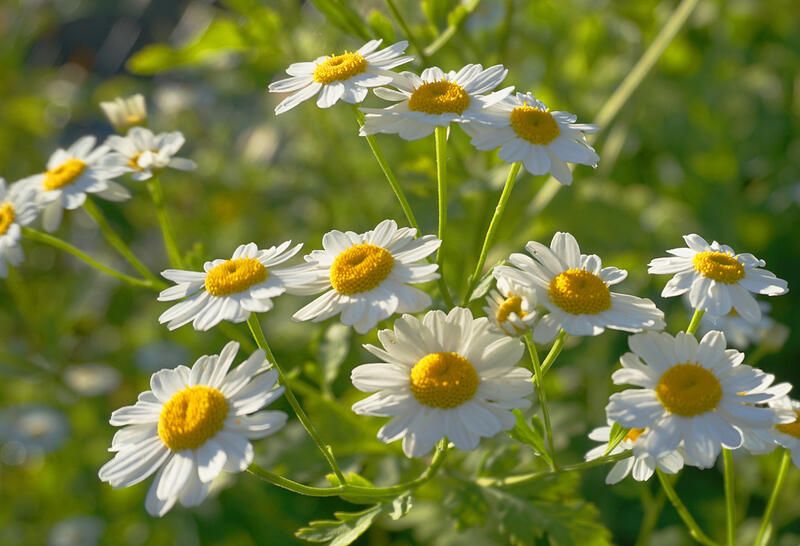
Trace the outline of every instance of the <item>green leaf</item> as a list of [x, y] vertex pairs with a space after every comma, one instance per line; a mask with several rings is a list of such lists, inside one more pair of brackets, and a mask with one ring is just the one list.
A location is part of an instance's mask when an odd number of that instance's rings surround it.
[[378, 10], [373, 10], [368, 14], [367, 22], [371, 29], [381, 38], [388, 43], [394, 42], [396, 38], [395, 35], [395, 31], [391, 20], [382, 12]]
[[311, 0], [314, 5], [326, 18], [330, 23], [347, 33], [357, 36], [365, 40], [370, 39], [370, 33], [358, 13], [343, 0]]
[[351, 328], [339, 323], [333, 323], [325, 332], [319, 346], [318, 353], [318, 358], [322, 368], [324, 385], [330, 386], [337, 379], [342, 364], [345, 360], [349, 352], [352, 332]]
[[296, 531], [295, 536], [308, 542], [327, 543], [331, 546], [346, 546], [352, 543], [370, 527], [373, 521], [382, 511], [382, 505], [378, 504], [363, 511], [354, 513], [340, 512], [333, 513], [336, 520], [311, 521], [308, 526]]
[[629, 431], [629, 429], [626, 429], [617, 423], [613, 423], [611, 429], [609, 436], [609, 441], [608, 446], [604, 453], [604, 456], [609, 455], [621, 442], [625, 438]]
[[485, 296], [489, 291], [494, 281], [494, 278], [492, 274], [493, 266], [482, 278], [475, 288], [473, 290], [469, 297], [470, 302], [481, 298]]
[[520, 410], [513, 410], [516, 421], [514, 428], [508, 433], [511, 437], [531, 447], [537, 455], [541, 456], [550, 466], [552, 461], [546, 449], [544, 439], [539, 429], [528, 423]]

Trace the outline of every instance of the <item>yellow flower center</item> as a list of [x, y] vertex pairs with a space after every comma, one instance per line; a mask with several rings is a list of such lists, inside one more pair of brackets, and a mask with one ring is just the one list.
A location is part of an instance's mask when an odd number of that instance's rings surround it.
[[417, 400], [422, 404], [431, 407], [448, 409], [456, 407], [472, 399], [479, 385], [479, 378], [473, 365], [465, 357], [453, 352], [440, 352], [426, 355], [415, 364], [410, 373], [410, 383], [412, 392]]
[[519, 318], [523, 318], [527, 315], [522, 309], [522, 298], [512, 294], [503, 301], [498, 307], [496, 314], [496, 319], [499, 325], [506, 322], [511, 314], [516, 314]]
[[4, 235], [8, 230], [14, 221], [15, 217], [15, 210], [13, 206], [10, 202], [5, 202], [0, 205], [0, 235]]
[[558, 124], [549, 111], [527, 105], [523, 105], [513, 109], [510, 116], [511, 127], [519, 137], [537, 145], [544, 145], [548, 144], [557, 138], [561, 132]]
[[708, 412], [716, 408], [722, 397], [722, 387], [716, 376], [709, 370], [694, 363], [684, 363], [673, 366], [662, 375], [655, 390], [658, 398], [664, 407], [671, 413], [685, 417], [689, 417]]
[[388, 250], [379, 246], [365, 243], [352, 246], [338, 255], [331, 266], [330, 273], [330, 283], [337, 292], [349, 295], [369, 291], [380, 285], [392, 271], [394, 264], [394, 258]]
[[336, 81], [346, 80], [356, 75], [364, 72], [367, 68], [367, 61], [359, 52], [346, 52], [342, 54], [329, 57], [315, 68], [313, 76], [314, 81], [324, 84], [329, 84]]
[[172, 396], [164, 405], [161, 411], [158, 424], [158, 435], [167, 447], [174, 451], [179, 451], [187, 449], [197, 449], [222, 429], [229, 409], [227, 401], [222, 393], [215, 388], [201, 385], [184, 388]]
[[696, 270], [704, 276], [713, 280], [727, 284], [735, 284], [744, 277], [744, 266], [733, 256], [724, 252], [704, 251], [696, 254], [693, 259], [693, 263]]
[[628, 431], [626, 435], [623, 439], [623, 441], [629, 441], [635, 443], [642, 434], [644, 433], [645, 429], [643, 428], [633, 428]]
[[796, 438], [800, 438], [800, 410], [795, 410], [796, 419], [792, 423], [778, 424], [775, 428], [781, 432]]
[[458, 84], [445, 80], [424, 83], [415, 90], [410, 97], [408, 103], [409, 110], [422, 112], [433, 115], [448, 113], [461, 114], [470, 105], [470, 98], [467, 92]]
[[43, 182], [43, 188], [47, 191], [51, 191], [59, 189], [72, 183], [83, 173], [87, 166], [84, 162], [76, 158], [71, 158], [60, 165], [46, 172]]
[[131, 156], [128, 162], [128, 166], [133, 169], [136, 170], [141, 170], [143, 169], [139, 166], [138, 161], [141, 156], [143, 152], [138, 152]]
[[224, 262], [214, 267], [206, 273], [205, 285], [207, 292], [214, 296], [223, 296], [244, 291], [251, 286], [265, 281], [268, 277], [268, 272], [265, 266], [254, 258], [236, 258]]
[[140, 125], [146, 120], [146, 116], [138, 114], [129, 114], [125, 116], [124, 121], [126, 126], [129, 127]]
[[548, 292], [550, 300], [567, 313], [578, 315], [583, 314], [597, 314], [609, 309], [611, 305], [611, 298], [609, 289], [602, 279], [589, 271], [573, 268], [559, 274], [551, 280]]

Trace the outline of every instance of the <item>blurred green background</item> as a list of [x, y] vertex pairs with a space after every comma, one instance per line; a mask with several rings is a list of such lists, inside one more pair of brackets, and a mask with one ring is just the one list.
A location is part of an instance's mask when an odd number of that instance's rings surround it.
[[[271, 111], [280, 99], [265, 91], [290, 63], [358, 47], [369, 37], [400, 40], [406, 36], [384, 2], [257, 0], [197, 1], [5, 0], [0, 3], [0, 174], [10, 182], [42, 170], [51, 151], [85, 134], [111, 135], [97, 102], [140, 91], [147, 97], [153, 129], [183, 131], [188, 141], [182, 153], [200, 165], [195, 173], [168, 172], [162, 178], [181, 244], [195, 262], [229, 255], [238, 244], [253, 241], [264, 247], [291, 239], [318, 249], [322, 233], [334, 228], [364, 231], [388, 216], [403, 224], [401, 210], [357, 129], [352, 109], [344, 103], [324, 112], [308, 102], [277, 119]], [[533, 239], [548, 242], [555, 230], [573, 232], [585, 250], [631, 272], [621, 291], [650, 297], [667, 313], [670, 332], [684, 329], [689, 317], [681, 302], [657, 296], [667, 279], [648, 277], [645, 265], [693, 231], [758, 256], [793, 289], [800, 283], [800, 13], [794, 0], [702, 0], [655, 67], [595, 143], [602, 158], [598, 170], [578, 166], [573, 187], [561, 189], [549, 203], [534, 198], [546, 180], [526, 175], [518, 182], [489, 265]], [[147, 484], [115, 492], [96, 478], [114, 431], [107, 422], [111, 410], [133, 402], [153, 371], [218, 351], [226, 340], [219, 332], [168, 331], [156, 321], [165, 308], [152, 294], [124, 286], [47, 247], [25, 243], [26, 261], [0, 287], [0, 545], [57, 545], [278, 545], [298, 543], [292, 533], [314, 519], [330, 519], [334, 511], [362, 509], [339, 499], [303, 499], [244, 474], [232, 476], [198, 510], [175, 509], [160, 521], [147, 516], [142, 505]], [[505, 64], [510, 71], [506, 84], [533, 91], [554, 109], [569, 110], [590, 123], [678, 5], [673, 1], [397, 0], [417, 41], [426, 46], [452, 30], [452, 38], [430, 57], [430, 63], [454, 70], [466, 63]], [[659, 503], [657, 483], [604, 486], [605, 468], [544, 483], [520, 495], [542, 511], [510, 514], [506, 505], [463, 483], [462, 476], [506, 474], [535, 466], [530, 450], [501, 434], [474, 453], [452, 457], [443, 476], [418, 491], [413, 512], [396, 523], [382, 518], [357, 543], [373, 545], [452, 544], [635, 544], [644, 508]], [[282, 365], [295, 371], [297, 393], [345, 466], [385, 485], [416, 474], [424, 467], [373, 438], [382, 421], [354, 417], [348, 406], [362, 396], [349, 386], [349, 369], [368, 360], [360, 338], [330, 323], [319, 326], [292, 323], [288, 317], [307, 300], [286, 296], [262, 320]], [[590, 444], [585, 433], [603, 424], [611, 371], [626, 348], [626, 335], [612, 332], [571, 345], [547, 380], [561, 461], [579, 461]], [[452, 130], [450, 150], [451, 196], [446, 272], [451, 287], [464, 287], [507, 170], [494, 154], [474, 153], [462, 131]], [[432, 138], [410, 143], [388, 135], [378, 137], [427, 233], [436, 229], [435, 178]], [[123, 205], [100, 203], [115, 227], [154, 271], [167, 266], [153, 209], [142, 186], [126, 180], [135, 198]], [[326, 468], [294, 419], [283, 432], [255, 444], [259, 463], [307, 483], [320, 483]], [[754, 534], [777, 468], [774, 456], [737, 458], [737, 493], [742, 543]], [[725, 533], [721, 472], [684, 470], [676, 487], [703, 528], [716, 538]], [[119, 268], [125, 269], [82, 210], [69, 213], [58, 235]], [[800, 474], [795, 468], [776, 513], [781, 546], [800, 543], [796, 495]], [[800, 338], [792, 334], [780, 352], [766, 354], [758, 364], [781, 380], [800, 382]], [[648, 543], [670, 546], [693, 543], [671, 507], [666, 506]], [[770, 301], [774, 319], [800, 331], [796, 292]], [[586, 522], [583, 531], [560, 531], [569, 522]]]

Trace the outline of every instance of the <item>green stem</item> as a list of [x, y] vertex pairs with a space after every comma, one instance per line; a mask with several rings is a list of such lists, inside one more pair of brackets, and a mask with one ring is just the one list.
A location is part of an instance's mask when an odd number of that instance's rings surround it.
[[348, 496], [370, 497], [378, 499], [394, 497], [410, 490], [416, 489], [434, 477], [443, 463], [448, 449], [447, 440], [442, 440], [438, 445], [429, 466], [416, 479], [393, 486], [385, 487], [370, 487], [358, 486], [340, 482], [342, 485], [330, 487], [318, 487], [308, 486], [268, 471], [255, 464], [251, 465], [247, 470], [252, 474], [272, 484], [296, 493], [314, 497]]
[[336, 461], [330, 446], [324, 443], [294, 394], [265, 337], [256, 313], [251, 313], [247, 321], [248, 326], [257, 345], [266, 352], [267, 357], [274, 366], [278, 374], [280, 383], [285, 388], [284, 393], [287, 400], [309, 435], [316, 444], [336, 476], [340, 484], [346, 484], [346, 480]]
[[753, 546], [766, 546], [768, 543], [773, 530], [771, 524], [772, 515], [785, 482], [791, 462], [791, 453], [788, 449], [784, 449], [783, 452], [780, 465], [774, 486], [760, 525], [759, 531]]
[[697, 308], [694, 312], [686, 331], [687, 334], [696, 334], [705, 311], [698, 309]]
[[570, 472], [581, 471], [627, 459], [634, 454], [629, 450], [621, 453], [606, 456], [576, 464], [562, 466], [556, 469], [500, 478], [491, 478], [489, 477], [479, 478], [475, 481], [479, 486], [488, 487], [506, 487], [517, 486], [533, 482], [548, 476]]
[[429, 62], [425, 49], [417, 40], [411, 30], [395, 3], [394, 0], [386, 0], [387, 5], [408, 39], [417, 51], [418, 52], [423, 66], [427, 66]]
[[425, 54], [429, 56], [433, 55], [447, 43], [458, 31], [461, 26], [466, 20], [469, 15], [478, 7], [480, 0], [474, 0], [466, 5], [461, 4], [466, 10], [462, 16], [457, 18], [449, 23], [447, 28], [425, 49]]
[[531, 338], [531, 334], [528, 333], [522, 337], [528, 350], [530, 358], [534, 368], [535, 380], [537, 386], [536, 390], [540, 407], [543, 415], [546, 439], [547, 440], [552, 469], [554, 470], [558, 468], [555, 460], [556, 452], [554, 447], [553, 434], [544, 385], [544, 377], [536, 348]]
[[734, 480], [733, 474], [734, 470], [733, 465], [732, 451], [728, 449], [723, 448], [724, 484], [726, 507], [726, 530], [727, 546], [735, 546], [735, 503]]
[[691, 536], [698, 542], [707, 546], [716, 546], [718, 545], [704, 533], [689, 512], [678, 496], [669, 478], [658, 468], [656, 472], [665, 493], [680, 517], [688, 529]]
[[[441, 243], [436, 256], [436, 263], [438, 264], [441, 283], [445, 286], [443, 263], [444, 261], [444, 248], [447, 220], [447, 127], [435, 127], [435, 148], [438, 195], [438, 237]], [[452, 302], [447, 303], [448, 307], [452, 307]]]
[[84, 204], [84, 208], [89, 215], [94, 219], [103, 235], [112, 247], [124, 258], [144, 277], [156, 285], [167, 286], [150, 271], [134, 254], [127, 245], [108, 223], [100, 210], [92, 200], [87, 198]]
[[659, 517], [662, 512], [666, 502], [666, 496], [665, 491], [661, 488], [655, 500], [651, 500], [646, 506], [645, 513], [635, 545], [636, 546], [646, 546], [651, 544], [651, 536], [657, 524]]
[[466, 292], [463, 300], [462, 305], [468, 305], [473, 290], [480, 278], [488, 255], [489, 250], [492, 245], [506, 208], [522, 164], [520, 162], [516, 162], [511, 165], [502, 191], [493, 216], [485, 235], [477, 264], [473, 273], [469, 279]]
[[81, 250], [68, 243], [49, 234], [25, 227], [23, 227], [23, 235], [31, 240], [46, 244], [75, 256], [90, 266], [121, 281], [133, 286], [146, 288], [156, 290], [161, 288], [150, 280], [146, 280], [133, 277], [115, 270], [99, 262]]
[[546, 356], [542, 364], [542, 375], [546, 374], [560, 354], [563, 348], [567, 334], [564, 330], [560, 330], [550, 350]]
[[166, 210], [162, 186], [158, 175], [153, 175], [147, 182], [147, 187], [156, 210], [156, 212], [169, 262], [173, 267], [184, 268], [183, 259], [176, 241], [169, 216]]

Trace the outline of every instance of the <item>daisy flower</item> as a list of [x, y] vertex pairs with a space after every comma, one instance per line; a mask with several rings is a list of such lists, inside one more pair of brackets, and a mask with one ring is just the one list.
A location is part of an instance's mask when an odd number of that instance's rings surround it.
[[0, 277], [5, 278], [8, 272], [8, 266], [17, 266], [23, 261], [23, 252], [20, 244], [21, 234], [21, 227], [30, 224], [36, 217], [38, 213], [38, 207], [36, 203], [36, 193], [34, 189], [28, 186], [16, 184], [8, 188], [4, 179], [0, 177]]
[[413, 57], [403, 55], [408, 45], [406, 41], [399, 42], [376, 52], [383, 40], [371, 40], [354, 52], [319, 57], [312, 62], [301, 62], [290, 65], [286, 72], [292, 77], [277, 81], [269, 85], [269, 92], [278, 93], [293, 92], [274, 109], [277, 116], [318, 95], [317, 106], [321, 108], [329, 108], [340, 100], [352, 104], [360, 103], [366, 98], [369, 88], [390, 84], [395, 76], [391, 69], [411, 61]]
[[530, 288], [510, 280], [495, 270], [496, 286], [487, 296], [484, 311], [496, 329], [512, 336], [522, 335], [532, 330], [539, 316], [536, 310], [537, 300], [535, 291]]
[[140, 94], [136, 94], [128, 97], [117, 97], [112, 101], [99, 103], [101, 108], [110, 122], [118, 131], [123, 132], [134, 126], [146, 124], [147, 118], [147, 109], [144, 97]]
[[412, 228], [398, 228], [394, 220], [384, 220], [373, 230], [360, 234], [333, 230], [324, 235], [322, 241], [323, 250], [316, 250], [304, 258], [307, 263], [292, 270], [313, 277], [310, 283], [292, 288], [294, 294], [324, 294], [295, 313], [293, 320], [320, 322], [340, 313], [342, 323], [355, 328], [358, 333], [366, 333], [378, 323], [395, 313], [415, 313], [431, 305], [431, 297], [423, 291], [408, 285], [438, 280], [437, 265], [424, 263], [424, 259], [439, 248], [441, 241], [432, 235], [416, 238], [416, 230]]
[[302, 243], [290, 248], [291, 242], [287, 241], [276, 247], [261, 250], [253, 243], [239, 246], [229, 260], [221, 259], [205, 262], [203, 272], [170, 269], [160, 273], [163, 277], [177, 284], [162, 291], [158, 297], [158, 301], [171, 301], [186, 298], [163, 313], [159, 318], [160, 323], [166, 323], [171, 331], [190, 322], [196, 330], [206, 331], [224, 320], [239, 323], [246, 321], [252, 313], [268, 312], [273, 306], [272, 299], [284, 293], [291, 284], [309, 281], [311, 276], [296, 272], [290, 273], [288, 269], [273, 269], [278, 265], [292, 258], [301, 249]]
[[130, 197], [128, 190], [110, 179], [119, 175], [102, 166], [102, 159], [109, 151], [108, 147], [102, 145], [95, 148], [96, 139], [92, 136], [83, 136], [67, 149], [59, 149], [51, 155], [47, 163], [47, 171], [21, 180], [19, 184], [32, 187], [37, 191], [39, 204], [43, 207], [43, 225], [46, 231], [53, 232], [59, 227], [63, 214], [63, 210], [74, 210], [83, 205], [89, 193], [110, 201], [124, 201]]
[[[668, 474], [675, 474], [683, 468], [684, 460], [679, 450], [669, 452], [658, 458], [653, 456], [646, 452], [640, 452], [634, 445], [645, 430], [634, 428], [629, 430], [623, 440], [607, 454], [614, 455], [633, 450], [633, 456], [616, 463], [608, 473], [605, 482], [609, 485], [617, 484], [631, 473], [635, 481], [648, 481], [657, 468]], [[611, 421], [608, 426], [599, 427], [590, 432], [588, 436], [592, 440], [603, 443], [585, 454], [585, 460], [589, 461], [605, 456], [609, 446], [611, 429]]]
[[139, 181], [151, 178], [155, 172], [167, 167], [186, 171], [195, 169], [196, 165], [193, 161], [175, 156], [185, 142], [184, 136], [179, 132], [163, 133], [156, 135], [147, 128], [133, 127], [128, 132], [126, 136], [112, 135], [107, 139], [105, 144], [112, 150], [102, 161], [104, 166], [120, 174], [127, 173], [132, 173], [132, 178]]
[[788, 383], [781, 383], [764, 390], [776, 396], [767, 403], [767, 407], [775, 411], [777, 424], [770, 428], [743, 428], [743, 448], [753, 454], [763, 454], [771, 452], [779, 445], [789, 449], [795, 459], [795, 464], [800, 468], [800, 403], [789, 398], [788, 394], [792, 389], [792, 385]]
[[546, 105], [529, 93], [518, 93], [493, 102], [478, 112], [475, 121], [461, 126], [471, 136], [473, 146], [482, 151], [500, 149], [499, 156], [508, 163], [521, 162], [527, 171], [534, 175], [552, 174], [562, 184], [569, 185], [572, 181], [572, 173], [566, 163], [582, 164], [597, 167], [599, 157], [584, 135], [596, 132], [598, 126], [576, 123], [576, 116], [568, 112], [550, 111]]
[[726, 316], [716, 316], [706, 312], [702, 317], [699, 328], [699, 333], [705, 333], [712, 330], [718, 330], [724, 333], [729, 345], [740, 350], [746, 349], [750, 346], [764, 346], [773, 352], [778, 351], [783, 345], [788, 337], [789, 331], [788, 327], [775, 321], [768, 314], [771, 307], [767, 302], [758, 302], [762, 317], [756, 322], [747, 321], [733, 309]]
[[609, 418], [627, 428], [647, 429], [637, 441], [644, 451], [657, 458], [676, 450], [682, 441], [687, 464], [703, 468], [712, 467], [722, 447], [736, 449], [743, 443], [742, 430], [750, 428], [768, 428], [779, 422], [773, 410], [755, 406], [773, 399], [777, 396], [768, 390], [774, 379], [772, 375], [743, 364], [744, 354], [732, 349], [726, 350], [725, 335], [713, 330], [698, 342], [693, 336], [682, 332], [674, 337], [666, 333], [648, 332], [631, 336], [628, 343], [632, 351], [621, 358], [622, 368], [612, 375], [615, 384], [631, 384], [641, 388], [627, 390], [612, 395], [606, 409]]
[[460, 450], [471, 450], [477, 447], [480, 438], [493, 436], [501, 431], [513, 428], [515, 420], [511, 410], [530, 407], [530, 401], [524, 398], [532, 392], [531, 372], [516, 365], [523, 353], [523, 345], [519, 340], [490, 330], [489, 320], [484, 317], [474, 319], [469, 309], [456, 307], [447, 314], [438, 310], [428, 312], [421, 321], [410, 315], [405, 315], [396, 321], [393, 330], [382, 330], [377, 334], [383, 349], [369, 344], [364, 347], [381, 361], [359, 366], [352, 371], [351, 380], [358, 390], [375, 393], [353, 405], [353, 411], [358, 414], [393, 418], [378, 433], [378, 439], [388, 443], [402, 438], [403, 450], [408, 457], [418, 457], [427, 454], [441, 438], [447, 437]]
[[222, 472], [240, 472], [245, 470], [253, 461], [253, 448], [249, 440], [262, 438], [282, 429], [288, 416], [280, 411], [258, 411], [283, 394], [283, 387], [275, 388], [278, 376], [265, 359], [264, 351], [259, 349], [244, 362], [229, 372], [239, 347], [238, 343], [229, 342], [218, 355], [203, 356], [190, 368], [183, 366], [159, 371], [151, 377], [151, 389], [140, 394], [135, 405], [124, 407], [112, 412], [110, 425], [124, 427], [114, 435], [110, 450], [115, 456], [99, 470], [99, 478], [116, 488], [126, 487], [139, 483], [157, 472], [146, 497], [145, 506], [150, 515], [161, 517], [169, 511], [177, 501], [186, 507], [199, 505], [207, 496], [212, 480]]
[[601, 259], [596, 255], [582, 255], [576, 239], [570, 233], [556, 232], [549, 248], [537, 242], [529, 241], [525, 248], [534, 258], [517, 252], [509, 257], [512, 266], [500, 266], [494, 269], [499, 274], [535, 290], [539, 301], [549, 312], [541, 318], [534, 331], [534, 339], [538, 342], [549, 342], [562, 329], [572, 336], [592, 336], [600, 334], [607, 328], [631, 332], [636, 332], [646, 329], [662, 329], [665, 325], [662, 313], [651, 300], [628, 295], [611, 292], [609, 287], [623, 281], [627, 276], [627, 271], [611, 267], [602, 267]]
[[691, 305], [694, 309], [702, 310], [717, 316], [725, 316], [733, 309], [746, 320], [757, 323], [761, 316], [761, 310], [752, 293], [776, 296], [788, 292], [786, 281], [778, 278], [772, 273], [762, 268], [766, 263], [751, 254], [736, 254], [732, 248], [714, 241], [710, 244], [699, 235], [691, 234], [683, 237], [688, 248], [677, 248], [666, 251], [673, 256], [653, 259], [648, 266], [649, 274], [675, 274], [662, 291], [662, 297], [678, 296], [688, 292]]
[[507, 75], [507, 70], [500, 64], [485, 69], [479, 64], [468, 64], [457, 72], [451, 71], [446, 73], [437, 67], [426, 68], [420, 76], [410, 72], [402, 72], [396, 75], [392, 84], [396, 89], [378, 88], [374, 93], [382, 98], [397, 103], [385, 109], [365, 108], [360, 109], [365, 113], [365, 122], [359, 133], [363, 136], [378, 133], [398, 134], [404, 140], [415, 140], [430, 135], [437, 126], [446, 127], [453, 122], [463, 123], [475, 118], [481, 109], [503, 98], [513, 91], [511, 87], [483, 96], [499, 85]]

